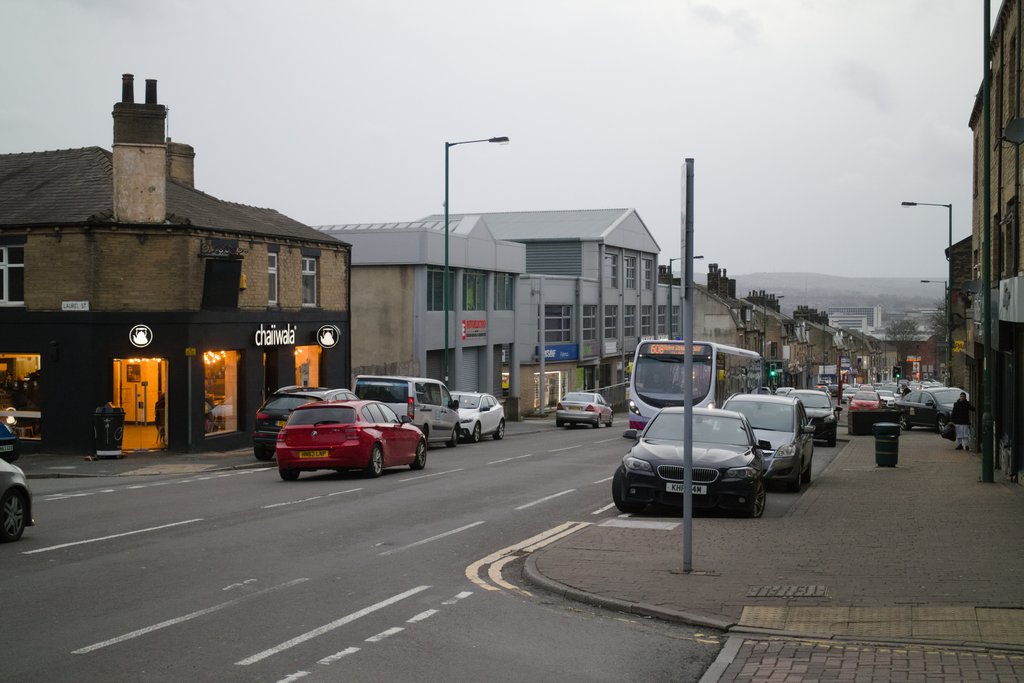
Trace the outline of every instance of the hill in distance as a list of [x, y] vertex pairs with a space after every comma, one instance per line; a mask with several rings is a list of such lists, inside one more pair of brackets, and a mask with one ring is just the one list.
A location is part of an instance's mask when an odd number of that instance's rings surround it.
[[813, 273], [777, 273], [755, 273], [734, 276], [737, 282], [736, 293], [739, 298], [744, 298], [752, 291], [764, 290], [784, 299], [779, 303], [784, 313], [790, 314], [801, 304], [825, 312], [829, 307], [852, 306], [882, 306], [883, 316], [893, 312], [902, 312], [935, 308], [945, 297], [943, 283], [946, 279], [946, 274], [923, 279], [937, 280], [939, 284], [919, 282], [923, 278], [847, 277]]

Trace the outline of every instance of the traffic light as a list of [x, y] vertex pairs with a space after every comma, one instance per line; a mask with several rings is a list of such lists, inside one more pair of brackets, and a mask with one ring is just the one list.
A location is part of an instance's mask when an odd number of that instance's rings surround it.
[[894, 380], [895, 379], [900, 379], [901, 375], [901, 368], [898, 364], [897, 366], [893, 366], [892, 372]]
[[773, 379], [777, 377], [778, 371], [776, 363], [771, 363], [769, 367], [769, 376]]

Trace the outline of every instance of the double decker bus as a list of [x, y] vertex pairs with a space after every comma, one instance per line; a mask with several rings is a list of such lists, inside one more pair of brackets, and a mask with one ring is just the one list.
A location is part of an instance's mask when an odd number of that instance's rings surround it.
[[[662, 407], [684, 405], [684, 357], [686, 346], [685, 342], [669, 340], [646, 340], [637, 345], [630, 375], [629, 428], [638, 430], [643, 429], [652, 416]], [[760, 386], [762, 374], [762, 358], [757, 352], [712, 342], [697, 341], [692, 344], [693, 368], [693, 407], [718, 407], [732, 394], [753, 392]]]

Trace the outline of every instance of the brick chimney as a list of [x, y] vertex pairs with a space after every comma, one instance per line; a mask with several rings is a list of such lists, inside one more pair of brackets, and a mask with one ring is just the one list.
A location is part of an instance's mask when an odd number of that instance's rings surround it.
[[113, 209], [115, 220], [127, 223], [164, 223], [167, 214], [166, 199], [167, 149], [165, 142], [166, 107], [157, 103], [156, 80], [146, 79], [145, 104], [134, 103], [133, 74], [123, 74], [122, 79], [122, 101], [114, 104], [112, 115], [114, 120], [113, 149]]

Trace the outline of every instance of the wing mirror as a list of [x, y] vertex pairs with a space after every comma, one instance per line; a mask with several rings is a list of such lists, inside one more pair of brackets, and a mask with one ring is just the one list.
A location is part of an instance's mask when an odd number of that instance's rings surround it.
[[770, 441], [764, 440], [758, 440], [757, 443], [758, 448], [762, 450], [771, 450], [771, 445]]
[[623, 438], [631, 439], [635, 441], [638, 440], [638, 431], [635, 429], [628, 429], [623, 432]]

